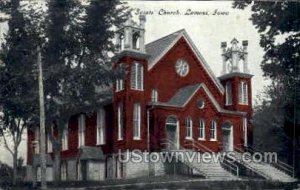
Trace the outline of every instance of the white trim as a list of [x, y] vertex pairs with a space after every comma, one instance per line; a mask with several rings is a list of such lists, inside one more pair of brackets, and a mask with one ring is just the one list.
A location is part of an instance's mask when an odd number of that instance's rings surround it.
[[[243, 81], [242, 80], [239, 84], [238, 88], [238, 92], [239, 94], [238, 93], [239, 104], [242, 105], [247, 105], [249, 104], [248, 93], [248, 86], [247, 82]], [[244, 86], [245, 84], [246, 88], [244, 90]]]
[[[53, 151], [53, 146], [50, 138], [50, 134], [47, 134], [47, 151], [48, 153], [52, 153]], [[52, 126], [51, 128], [51, 132], [53, 135], [52, 130]]]
[[148, 70], [150, 71], [158, 62], [177, 42], [181, 37], [184, 37], [188, 44], [191, 48], [198, 59], [198, 60], [210, 77], [221, 93], [222, 94], [224, 94], [224, 88], [212, 71], [204, 58], [195, 45], [185, 30], [182, 30], [178, 36], [178, 37], [174, 39], [174, 40], [153, 62], [149, 64]]
[[[180, 123], [178, 118], [176, 116], [176, 124], [172, 123], [167, 123], [166, 121], [165, 126], [165, 130], [167, 131], [167, 128], [166, 128], [168, 125], [171, 126], [176, 127], [176, 148], [179, 149], [180, 145]], [[173, 117], [175, 116], [170, 116]], [[168, 117], [170, 117], [169, 115]]]
[[[193, 139], [193, 122], [192, 117], [188, 116], [188, 118], [187, 116], [185, 122], [186, 132], [185, 139]], [[189, 135], [188, 137], [188, 132], [187, 134], [188, 130], [190, 134]]]
[[[205, 121], [202, 117], [201, 119], [200, 117], [199, 121], [198, 125], [199, 124], [198, 128], [199, 134], [198, 140], [205, 140], [206, 135], [205, 134], [206, 130], [205, 129]], [[202, 122], [203, 126], [203, 130], [202, 128], [203, 132], [202, 130], [203, 136], [204, 137], [200, 137], [200, 133], [201, 129], [200, 128]]]
[[68, 132], [68, 123], [66, 123], [64, 130], [63, 128], [62, 141], [62, 151], [68, 150], [69, 145]]
[[97, 145], [101, 145], [105, 144], [106, 139], [105, 122], [105, 111], [103, 107], [101, 107], [97, 112], [97, 122], [96, 126], [97, 128], [96, 133], [97, 137], [96, 139]]
[[208, 96], [211, 101], [218, 112], [227, 114], [240, 115], [246, 115], [246, 112], [235, 111], [227, 110], [223, 109], [218, 102], [214, 97], [207, 87], [204, 83], [201, 83], [197, 89], [195, 91], [189, 98], [185, 103], [183, 106], [176, 106], [165, 103], [158, 102], [157, 104], [152, 104], [155, 105], [165, 106], [172, 107], [177, 107], [184, 108], [189, 102], [201, 87], [203, 88], [205, 92]]
[[[136, 140], [141, 140], [141, 104], [139, 103], [134, 103], [133, 114], [133, 139]], [[134, 117], [136, 116], [137, 118]]]
[[223, 130], [231, 131], [229, 132], [228, 145], [228, 150], [225, 151], [229, 151], [233, 151], [234, 149], [234, 136], [233, 125], [231, 124], [229, 129], [225, 128], [227, 129], [223, 129], [222, 127], [223, 138], [222, 142], [223, 146], [223, 152], [224, 150], [225, 152], [224, 141], [224, 134]]
[[86, 122], [86, 118], [84, 114], [80, 114], [80, 116], [78, 118], [78, 148], [82, 147], [80, 146], [85, 146], [85, 138]]
[[[140, 91], [144, 91], [144, 68], [143, 64], [142, 64], [138, 62], [134, 62], [130, 68], [130, 89]], [[132, 85], [133, 83], [133, 77], [132, 79], [133, 75], [133, 69], [135, 70], [134, 77], [134, 86]], [[138, 75], [139, 71], [141, 76], [141, 80], [139, 81], [138, 80]], [[139, 83], [140, 81], [140, 89], [139, 87]]]
[[248, 136], [247, 132], [248, 134], [247, 122], [247, 118], [245, 117], [243, 117], [242, 121], [243, 119], [243, 125], [244, 139], [244, 146], [247, 147], [248, 145]]
[[[212, 120], [210, 124], [210, 141], [217, 141], [217, 122], [214, 120]], [[212, 132], [211, 134], [212, 131], [213, 129], [214, 138], [211, 137], [211, 136]], [[214, 128], [212, 128], [213, 125]]]
[[120, 103], [119, 102], [117, 109], [117, 117], [118, 129], [118, 133], [117, 133], [118, 135], [117, 140], [119, 141], [123, 140], [124, 133], [123, 118], [124, 117], [123, 114], [123, 105]]
[[[225, 85], [225, 105], [227, 106], [232, 105], [232, 83], [231, 81], [227, 81]], [[229, 87], [230, 85], [230, 92], [229, 90], [228, 86]]]
[[158, 93], [157, 89], [152, 89], [151, 92], [151, 102], [158, 102]]
[[119, 92], [124, 90], [124, 79], [117, 79], [116, 82], [116, 88], [115, 92]]

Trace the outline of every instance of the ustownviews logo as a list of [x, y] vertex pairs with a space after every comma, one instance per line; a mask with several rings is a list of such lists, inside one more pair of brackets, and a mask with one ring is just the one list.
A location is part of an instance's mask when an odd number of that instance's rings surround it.
[[119, 162], [123, 163], [130, 162], [136, 163], [149, 162], [154, 163], [161, 162], [166, 163], [183, 162], [183, 161], [191, 163], [211, 163], [222, 162], [226, 159], [227, 162], [248, 162], [263, 163], [261, 162], [268, 163], [277, 163], [277, 152], [255, 152], [251, 154], [250, 152], [239, 153], [234, 151], [224, 152], [216, 152], [218, 153], [210, 152], [204, 152], [204, 153], [186, 150], [170, 150], [166, 152], [152, 152], [142, 151], [137, 149], [135, 150], [129, 150], [123, 151], [119, 150], [118, 154], [118, 158]]

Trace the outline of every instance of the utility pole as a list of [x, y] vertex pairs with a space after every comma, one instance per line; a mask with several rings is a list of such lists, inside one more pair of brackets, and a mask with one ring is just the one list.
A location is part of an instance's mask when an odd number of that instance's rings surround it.
[[37, 52], [37, 56], [38, 74], [39, 92], [39, 96], [40, 116], [40, 157], [41, 177], [41, 188], [42, 190], [47, 189], [46, 174], [46, 160], [45, 133], [45, 111], [44, 98], [43, 79], [42, 67], [41, 56], [41, 51], [39, 46], [38, 45]]

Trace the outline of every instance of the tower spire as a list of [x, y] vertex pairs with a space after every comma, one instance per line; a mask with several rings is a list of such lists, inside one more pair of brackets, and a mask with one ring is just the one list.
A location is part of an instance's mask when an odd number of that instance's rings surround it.
[[115, 37], [116, 39], [116, 45], [117, 45], [120, 52], [124, 50], [136, 51], [140, 52], [145, 53], [145, 27], [146, 19], [145, 15], [140, 15], [139, 18], [139, 23], [136, 23], [133, 19], [131, 15], [129, 15], [126, 22], [125, 23], [117, 32]]
[[[221, 74], [224, 75], [232, 72], [236, 72], [249, 73], [248, 64], [248, 53], [247, 51], [248, 41], [242, 41], [242, 46], [239, 45], [239, 41], [235, 38], [232, 38], [234, 39], [230, 42], [231, 46], [227, 48], [227, 43], [222, 41], [221, 45], [222, 51], [222, 57], [223, 65]], [[241, 63], [243, 66], [242, 68], [240, 65]]]

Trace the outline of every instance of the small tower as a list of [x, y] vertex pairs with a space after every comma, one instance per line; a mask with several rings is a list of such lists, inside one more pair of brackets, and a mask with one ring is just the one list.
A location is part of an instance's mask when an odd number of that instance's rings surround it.
[[145, 25], [146, 19], [145, 15], [140, 15], [139, 18], [139, 24], [138, 24], [132, 20], [132, 16], [130, 15], [129, 14], [128, 18], [123, 27], [120, 28], [117, 32], [115, 37], [116, 39], [116, 44], [118, 47], [119, 52], [123, 51], [124, 50], [129, 50], [138, 51], [144, 53], [145, 51]]
[[225, 89], [224, 104], [227, 109], [238, 111], [247, 111], [251, 110], [252, 105], [251, 98], [252, 98], [251, 91], [251, 79], [253, 75], [249, 74], [248, 63], [248, 53], [247, 51], [248, 41], [243, 41], [240, 47], [239, 42], [235, 37], [231, 42], [231, 47], [227, 47], [227, 43], [222, 41], [221, 45], [222, 53], [222, 58], [223, 64], [221, 74], [222, 74], [219, 78]]
[[248, 53], [247, 51], [248, 41], [244, 41], [242, 42], [242, 46], [239, 46], [239, 42], [235, 37], [231, 42], [231, 47], [227, 48], [227, 43], [222, 41], [221, 46], [223, 52], [222, 54], [223, 64], [223, 68], [221, 74], [223, 74], [223, 75], [228, 73], [235, 72], [249, 73], [248, 64]]
[[[130, 15], [124, 25], [117, 30], [115, 37], [118, 50], [112, 60], [114, 69], [120, 66], [125, 70], [123, 78], [117, 80], [114, 86], [113, 99], [114, 99], [113, 108], [117, 114], [119, 116], [115, 118], [115, 135], [116, 133], [115, 143], [123, 143], [122, 148], [138, 148], [141, 144], [146, 142], [145, 131], [146, 128], [145, 123], [137, 122], [134, 123], [132, 117], [128, 118], [128, 116], [123, 118], [122, 114], [124, 113], [133, 115], [135, 121], [146, 117], [146, 113], [143, 111], [146, 106], [144, 99], [146, 90], [148, 61], [149, 56], [146, 52], [145, 47], [145, 25], [146, 19], [145, 15], [139, 15], [139, 23], [135, 22]], [[122, 117], [122, 123], [120, 121]]]

